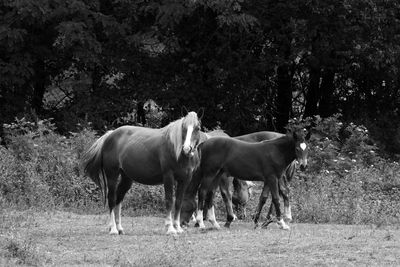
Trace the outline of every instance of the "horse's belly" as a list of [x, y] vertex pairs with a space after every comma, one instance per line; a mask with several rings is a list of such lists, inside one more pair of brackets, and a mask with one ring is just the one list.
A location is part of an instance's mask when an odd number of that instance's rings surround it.
[[131, 157], [126, 158], [122, 162], [121, 167], [123, 171], [128, 177], [137, 182], [144, 184], [152, 185], [159, 184], [163, 183], [163, 180], [161, 168], [158, 162], [151, 159], [151, 157], [140, 157], [131, 155]]
[[124, 172], [128, 177], [136, 182], [143, 184], [151, 185], [155, 185], [163, 183], [163, 180], [162, 173], [154, 170], [154, 169], [139, 166], [131, 167], [125, 167], [123, 170]]

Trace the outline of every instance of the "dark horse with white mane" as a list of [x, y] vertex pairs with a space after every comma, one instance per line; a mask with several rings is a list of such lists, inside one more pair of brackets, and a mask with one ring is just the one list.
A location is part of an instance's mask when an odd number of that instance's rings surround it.
[[[278, 223], [283, 229], [289, 229], [289, 226], [285, 223], [281, 217], [281, 212], [279, 202], [279, 179], [291, 163], [295, 160], [299, 161], [301, 169], [305, 168], [307, 164], [307, 160], [308, 148], [306, 142], [309, 136], [305, 138], [302, 132], [293, 132], [273, 140], [264, 141], [256, 143], [251, 143], [238, 140], [234, 138], [222, 137], [215, 137], [207, 140], [199, 146], [199, 152], [201, 160], [200, 168], [192, 180], [190, 187], [200, 184], [209, 190], [201, 190], [199, 194], [198, 210], [207, 210], [212, 206], [213, 191], [219, 183], [222, 175], [226, 174], [240, 179], [254, 181], [264, 181], [264, 186], [263, 191], [261, 195], [254, 221], [257, 227], [261, 210], [271, 190], [272, 200], [275, 207]], [[191, 194], [188, 199], [185, 195], [183, 214], [186, 220], [186, 214], [192, 214], [196, 208], [194, 199], [195, 195]]]
[[[229, 227], [236, 216], [233, 211], [232, 206], [234, 199], [236, 202], [236, 206], [240, 208], [241, 211], [244, 211], [244, 207], [249, 197], [249, 184], [252, 182], [245, 181], [230, 177], [225, 174], [221, 174], [219, 186], [221, 195], [226, 207], [227, 215], [227, 220], [224, 227]], [[293, 177], [295, 166], [294, 160], [288, 167], [285, 172], [279, 180], [279, 193], [282, 197], [284, 201], [284, 215], [287, 220], [291, 221], [292, 219], [289, 198], [289, 190], [287, 182]], [[238, 140], [255, 143], [266, 140], [270, 140], [284, 136], [284, 134], [268, 131], [261, 131], [244, 135], [233, 137]], [[210, 138], [217, 137], [230, 137], [223, 130], [217, 130], [205, 133], [201, 132], [200, 137], [201, 143]], [[214, 227], [219, 228], [219, 225], [215, 218], [215, 214], [213, 204], [210, 209], [205, 213]], [[195, 194], [196, 186], [191, 184], [190, 184], [184, 198], [193, 198], [189, 195]], [[197, 212], [196, 221], [196, 225], [203, 227], [204, 225], [202, 212]], [[188, 223], [188, 214], [182, 214], [182, 221], [184, 224]], [[273, 211], [273, 202], [271, 204], [267, 218], [270, 218]], [[232, 179], [234, 189], [233, 196], [229, 189]], [[209, 190], [200, 184], [199, 193], [203, 190]], [[243, 217], [243, 213], [238, 215]]]
[[[180, 214], [184, 192], [192, 177], [192, 173], [199, 163], [197, 148], [200, 137], [200, 120], [195, 112], [189, 112], [186, 116], [173, 122], [161, 129], [156, 129], [133, 126], [123, 126], [108, 132], [98, 139], [88, 150], [83, 157], [83, 163], [85, 172], [101, 189], [104, 194], [105, 202], [107, 197], [110, 211], [110, 234], [123, 234], [123, 229], [121, 223], [121, 202], [134, 181], [148, 185], [164, 184], [167, 213], [166, 223], [168, 235], [183, 231], [180, 225]], [[175, 208], [174, 219], [172, 222], [173, 198], [175, 180], [177, 184], [175, 195]]]

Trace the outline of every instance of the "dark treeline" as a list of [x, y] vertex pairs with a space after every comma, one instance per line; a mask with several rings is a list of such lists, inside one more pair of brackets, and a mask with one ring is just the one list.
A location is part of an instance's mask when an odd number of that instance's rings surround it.
[[153, 1], [131, 0], [0, 0], [0, 123], [6, 123], [23, 116], [53, 117], [61, 131], [72, 131], [77, 124], [90, 121], [95, 129], [102, 129], [133, 109], [138, 102], [154, 99], [172, 119], [180, 115], [182, 105], [194, 110], [205, 107], [203, 124], [209, 128], [220, 126], [233, 135], [264, 129], [283, 131], [290, 118], [303, 118], [318, 115], [325, 118], [340, 112], [343, 121], [364, 124], [387, 151], [400, 153], [400, 3], [396, 1], [372, 0], [346, 1], [328, 0], [316, 1], [224, 0], [220, 1], [200, 0], [175, 0]]

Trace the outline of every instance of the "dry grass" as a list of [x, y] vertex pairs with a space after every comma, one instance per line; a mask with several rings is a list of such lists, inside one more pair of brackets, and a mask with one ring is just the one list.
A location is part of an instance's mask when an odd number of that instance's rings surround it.
[[1, 214], [0, 239], [0, 265], [5, 266], [14, 265], [63, 266], [260, 266], [277, 265], [281, 266], [340, 265], [400, 265], [400, 230], [398, 226], [378, 227], [374, 225], [337, 225], [293, 224], [290, 232], [283, 231], [272, 225], [269, 230], [260, 229], [254, 230], [252, 224], [247, 222], [235, 222], [230, 229], [202, 231], [196, 228], [189, 228], [185, 233], [178, 236], [166, 236], [163, 225], [164, 219], [159, 217], [124, 217], [123, 220], [126, 236], [109, 236], [106, 228], [108, 219], [106, 215], [81, 215], [63, 212], [40, 213], [36, 212], [17, 212], [9, 210]]

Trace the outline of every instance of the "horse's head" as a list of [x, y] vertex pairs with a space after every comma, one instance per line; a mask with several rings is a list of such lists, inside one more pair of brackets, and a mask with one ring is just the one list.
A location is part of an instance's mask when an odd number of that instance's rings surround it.
[[191, 218], [197, 208], [197, 204], [194, 198], [184, 198], [182, 205], [180, 216], [180, 221], [182, 225], [188, 225]]
[[235, 207], [238, 219], [242, 219], [246, 218], [246, 216], [245, 207], [249, 200], [250, 200], [252, 193], [252, 188], [255, 184], [253, 182], [249, 181], [245, 181], [239, 180], [235, 178], [233, 181], [233, 189], [232, 202]]
[[188, 112], [186, 116], [182, 119], [182, 144], [183, 142], [182, 150], [183, 154], [189, 157], [193, 157], [198, 145], [200, 141], [200, 120], [198, 117], [196, 112]]
[[307, 159], [308, 155], [309, 147], [307, 143], [310, 137], [310, 132], [308, 132], [306, 136], [304, 136], [304, 132], [297, 131], [293, 132], [293, 138], [295, 142], [296, 159], [299, 163], [300, 167], [300, 170], [304, 171], [306, 169], [307, 165]]

